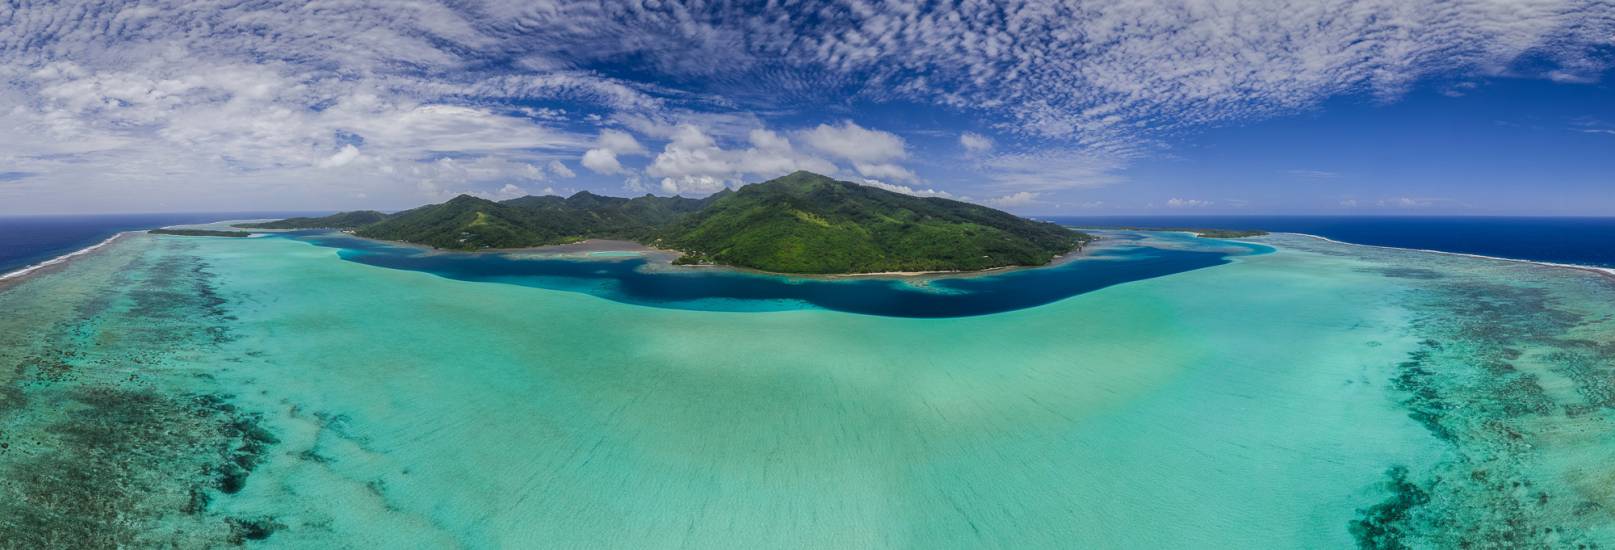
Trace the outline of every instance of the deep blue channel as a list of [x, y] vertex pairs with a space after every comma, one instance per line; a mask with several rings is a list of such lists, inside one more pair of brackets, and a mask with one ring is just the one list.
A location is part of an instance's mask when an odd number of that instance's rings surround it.
[[703, 311], [773, 311], [812, 308], [871, 315], [914, 318], [940, 318], [985, 315], [1035, 307], [1118, 284], [1174, 274], [1228, 263], [1230, 255], [1270, 253], [1271, 247], [1222, 241], [1210, 250], [1124, 245], [1095, 250], [1090, 257], [1051, 267], [1010, 271], [996, 274], [930, 280], [923, 286], [892, 279], [832, 280], [727, 271], [642, 270], [647, 259], [534, 259], [495, 254], [428, 253], [418, 249], [328, 233], [291, 233], [286, 236], [339, 250], [340, 258], [367, 265], [429, 273], [454, 280], [499, 283], [586, 293], [620, 302], [646, 306]]

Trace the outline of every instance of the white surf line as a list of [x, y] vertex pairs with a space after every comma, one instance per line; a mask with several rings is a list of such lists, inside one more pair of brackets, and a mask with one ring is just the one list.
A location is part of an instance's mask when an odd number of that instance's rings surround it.
[[65, 262], [75, 257], [87, 254], [106, 246], [123, 236], [128, 232], [119, 232], [99, 243], [49, 260], [28, 266], [18, 270], [0, 275], [0, 281], [8, 280], [25, 276], [35, 271]]
[[1456, 252], [1365, 244], [1340, 241], [1317, 235], [1293, 232], [1284, 232], [1289, 234], [1303, 236], [1337, 244], [1392, 250], [1421, 252], [1481, 259], [1531, 264], [1543, 266], [1598, 272], [1615, 278], [1615, 268], [1610, 268], [1595, 266], [1529, 260]]

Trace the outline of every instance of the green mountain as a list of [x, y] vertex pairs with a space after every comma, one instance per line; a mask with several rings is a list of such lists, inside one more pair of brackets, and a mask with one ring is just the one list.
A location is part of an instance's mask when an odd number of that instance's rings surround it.
[[627, 239], [685, 252], [678, 264], [717, 263], [788, 273], [847, 273], [897, 271], [974, 270], [1013, 265], [1040, 265], [1085, 243], [1092, 237], [1048, 223], [1028, 220], [990, 208], [946, 199], [915, 197], [799, 171], [787, 176], [698, 199], [647, 195], [633, 198], [607, 197], [583, 191], [570, 197], [530, 196], [499, 202], [463, 195], [446, 202], [387, 215], [369, 211], [343, 213], [323, 218], [297, 218], [241, 227], [268, 228], [353, 228], [358, 236], [461, 250], [528, 247], [568, 243], [591, 238]]
[[564, 199], [552, 196], [529, 196], [503, 201], [502, 204], [537, 213], [557, 221], [564, 219], [573, 232], [584, 237], [614, 238], [634, 240], [643, 240], [653, 236], [658, 229], [684, 215], [699, 210], [708, 200], [679, 197], [660, 197], [649, 195], [633, 198], [608, 197], [582, 191]]
[[704, 261], [788, 273], [847, 273], [897, 271], [975, 270], [1014, 265], [1041, 265], [1080, 246], [1092, 238], [1051, 223], [1032, 221], [990, 208], [947, 199], [914, 197], [802, 171], [767, 182], [747, 186], [717, 199], [698, 212], [676, 221], [661, 233], [658, 245], [687, 252], [684, 263]]
[[377, 223], [359, 228], [354, 234], [364, 237], [428, 245], [436, 248], [469, 250], [489, 248], [510, 248], [559, 244], [580, 240], [584, 237], [576, 232], [572, 220], [538, 215], [528, 210], [466, 195], [462, 195], [444, 203], [424, 206], [394, 214]]
[[345, 212], [323, 217], [298, 217], [263, 223], [238, 224], [234, 227], [269, 229], [351, 229], [376, 223], [387, 217], [387, 215], [376, 211], [365, 210]]
[[653, 237], [657, 230], [679, 217], [698, 210], [705, 204], [704, 200], [646, 195], [632, 199], [597, 195], [584, 191], [567, 198], [548, 196], [530, 196], [499, 202], [463, 195], [441, 204], [425, 206], [391, 215], [379, 222], [361, 228], [355, 233], [364, 237], [408, 242], [449, 249], [515, 248], [569, 243], [590, 238], [644, 240]]

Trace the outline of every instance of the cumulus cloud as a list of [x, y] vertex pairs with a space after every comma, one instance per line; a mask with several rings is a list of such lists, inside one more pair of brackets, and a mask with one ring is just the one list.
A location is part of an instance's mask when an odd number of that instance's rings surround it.
[[918, 181], [917, 175], [897, 163], [908, 157], [906, 141], [893, 133], [863, 127], [851, 121], [844, 121], [839, 125], [821, 124], [813, 128], [797, 132], [798, 137], [808, 146], [833, 158], [851, 162], [853, 167], [859, 174], [869, 178], [898, 180], [912, 182]]
[[833, 163], [798, 151], [788, 138], [767, 129], [755, 129], [747, 134], [748, 147], [724, 148], [701, 128], [685, 124], [676, 130], [670, 141], [645, 170], [647, 175], [661, 178], [660, 189], [666, 193], [681, 194], [706, 194], [743, 183], [743, 178], [750, 177], [764, 179], [800, 170], [807, 170], [822, 173], [833, 173], [837, 170]]
[[580, 161], [583, 166], [596, 173], [609, 175], [614, 174], [625, 174], [629, 172], [621, 164], [617, 157], [616, 153], [608, 149], [597, 149], [586, 150]]
[[595, 173], [607, 175], [628, 174], [632, 172], [624, 167], [619, 160], [619, 155], [645, 155], [647, 151], [634, 136], [624, 131], [613, 129], [606, 129], [601, 131], [596, 140], [596, 146], [586, 151], [581, 159], [581, 164]]
[[813, 148], [835, 157], [855, 162], [868, 163], [879, 163], [902, 159], [907, 156], [906, 145], [903, 139], [889, 132], [868, 129], [849, 121], [844, 121], [840, 126], [821, 124], [814, 128], [798, 133], [806, 144]]
[[618, 154], [629, 155], [641, 155], [646, 154], [646, 150], [632, 134], [620, 130], [606, 129], [601, 131], [597, 139], [598, 148], [608, 150]]

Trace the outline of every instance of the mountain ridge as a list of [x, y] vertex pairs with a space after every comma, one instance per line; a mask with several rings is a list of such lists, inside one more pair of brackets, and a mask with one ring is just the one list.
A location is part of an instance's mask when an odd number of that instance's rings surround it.
[[938, 197], [915, 197], [806, 172], [799, 172], [701, 198], [642, 196], [632, 198], [603, 196], [583, 190], [569, 197], [527, 196], [497, 202], [468, 195], [372, 219], [371, 211], [345, 212], [322, 218], [297, 218], [241, 227], [268, 228], [332, 228], [348, 230], [361, 237], [406, 242], [453, 250], [517, 248], [564, 244], [595, 238], [632, 240], [651, 246], [683, 252], [678, 264], [721, 264], [784, 273], [823, 274], [913, 271], [972, 271], [999, 267], [1042, 265], [1063, 254], [1080, 248], [1093, 237], [1051, 223], [1030, 220], [987, 207]]

